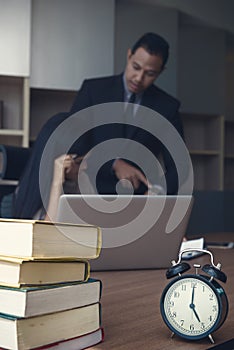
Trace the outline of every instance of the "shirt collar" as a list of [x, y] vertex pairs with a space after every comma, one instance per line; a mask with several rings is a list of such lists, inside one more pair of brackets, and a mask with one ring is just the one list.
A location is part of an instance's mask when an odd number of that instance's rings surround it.
[[[126, 77], [124, 72], [123, 77], [124, 93], [124, 100], [125, 102], [129, 101], [130, 98], [132, 94], [132, 92], [130, 92], [127, 86]], [[141, 102], [141, 98], [142, 100], [143, 93], [138, 93], [140, 94], [136, 94], [135, 104], [136, 102], [136, 104], [140, 104]]]

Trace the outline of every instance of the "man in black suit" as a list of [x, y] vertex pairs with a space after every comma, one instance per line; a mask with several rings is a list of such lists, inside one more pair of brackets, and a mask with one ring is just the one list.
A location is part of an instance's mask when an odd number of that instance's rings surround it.
[[[50, 189], [54, 160], [65, 150], [56, 146], [55, 153], [51, 154], [51, 158], [46, 167], [47, 174], [43, 185], [44, 191], [39, 185], [39, 172], [43, 151], [54, 130], [72, 115], [91, 106], [116, 102], [129, 102], [131, 95], [134, 95], [136, 108], [142, 106], [159, 113], [174, 126], [178, 133], [182, 136], [182, 127], [178, 112], [180, 102], [152, 84], [163, 71], [168, 58], [169, 44], [160, 36], [153, 33], [147, 33], [141, 37], [127, 53], [127, 63], [124, 73], [114, 76], [85, 80], [75, 99], [74, 103], [70, 111], [56, 115], [49, 119], [42, 129], [35, 143], [30, 160], [20, 181], [15, 198], [13, 216], [20, 218], [33, 218], [35, 213], [43, 207], [42, 198]], [[100, 142], [110, 139], [126, 137], [139, 142], [150, 150], [155, 157], [162, 154], [165, 171], [166, 189], [167, 194], [175, 194], [178, 189], [178, 174], [172, 157], [162, 143], [157, 140], [148, 132], [133, 126], [129, 127], [125, 125], [121, 127], [117, 123], [95, 127], [69, 149], [73, 153], [84, 154]], [[149, 180], [153, 183], [158, 183], [152, 172], [150, 179], [146, 178], [144, 170], [132, 161], [123, 157], [114, 156], [111, 161], [107, 161], [101, 168], [97, 175], [92, 184], [95, 189], [96, 185], [99, 193], [115, 194], [117, 181], [122, 180], [122, 192], [128, 192], [128, 184], [131, 183], [135, 193], [144, 194], [148, 189]], [[92, 150], [88, 165], [89, 169], [92, 169]], [[73, 126], [67, 132], [69, 138]], [[77, 118], [77, 128], [79, 128], [79, 118]], [[144, 120], [144, 115], [140, 116]], [[129, 180], [124, 183], [124, 179]], [[63, 137], [60, 142], [63, 143]]]
[[[153, 84], [158, 77], [163, 71], [168, 58], [169, 46], [165, 39], [154, 33], [145, 33], [127, 53], [127, 63], [124, 73], [114, 76], [90, 79], [84, 81], [80, 90], [77, 95], [71, 110], [72, 114], [88, 107], [111, 102], [129, 102], [133, 95], [137, 106], [141, 105], [159, 113], [173, 125], [182, 137], [182, 127], [178, 111], [180, 105], [179, 101], [154, 85]], [[165, 175], [168, 194], [175, 194], [178, 189], [178, 179], [175, 165], [171, 156], [164, 146], [150, 134], [143, 130], [137, 130], [137, 132], [129, 132], [129, 129], [134, 128], [125, 126], [121, 128], [116, 124], [111, 124], [96, 127], [87, 134], [86, 142], [91, 148], [99, 143], [108, 139], [120, 137], [129, 137], [134, 140], [140, 142], [145, 146], [150, 149], [155, 156], [162, 154], [165, 171]], [[138, 165], [128, 160], [122, 158], [118, 158], [107, 162], [102, 167], [97, 175], [96, 184], [98, 192], [109, 194], [115, 193], [117, 181], [121, 180], [123, 186], [127, 190], [129, 182], [123, 182], [124, 179], [130, 181], [134, 189], [135, 193], [145, 193], [150, 179], [146, 179], [144, 172]], [[88, 164], [92, 165], [92, 156]], [[154, 181], [152, 176], [151, 181]]]

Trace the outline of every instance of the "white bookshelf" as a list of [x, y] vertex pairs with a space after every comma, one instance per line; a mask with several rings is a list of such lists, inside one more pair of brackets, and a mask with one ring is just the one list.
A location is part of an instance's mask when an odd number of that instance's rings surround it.
[[0, 142], [5, 144], [16, 145], [27, 147], [29, 143], [29, 118], [30, 120], [29, 112], [30, 96], [29, 79], [26, 77], [0, 76], [0, 98], [3, 103], [3, 107], [2, 124], [0, 130]]

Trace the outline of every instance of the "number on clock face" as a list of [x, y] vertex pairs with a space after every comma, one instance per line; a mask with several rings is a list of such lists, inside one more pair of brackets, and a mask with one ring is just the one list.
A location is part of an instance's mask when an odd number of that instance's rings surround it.
[[179, 279], [170, 285], [165, 294], [163, 303], [164, 315], [167, 323], [172, 330], [189, 337], [198, 337], [205, 334], [209, 334], [218, 322], [219, 316], [219, 301], [211, 285], [206, 282], [205, 280], [194, 277], [188, 277]]

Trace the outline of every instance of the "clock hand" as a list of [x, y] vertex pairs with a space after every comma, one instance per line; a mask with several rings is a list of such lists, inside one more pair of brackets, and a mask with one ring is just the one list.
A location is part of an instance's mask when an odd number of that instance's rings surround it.
[[195, 309], [195, 305], [194, 304], [190, 304], [190, 307], [193, 311], [198, 321], [200, 322], [200, 319]]
[[200, 323], [200, 319], [195, 309], [194, 299], [195, 291], [195, 286], [193, 286], [192, 291], [192, 295], [191, 302], [189, 306], [193, 311], [195, 315], [195, 316]]
[[195, 286], [193, 286], [192, 291], [192, 295], [191, 304], [195, 303], [194, 302], [194, 298]]

